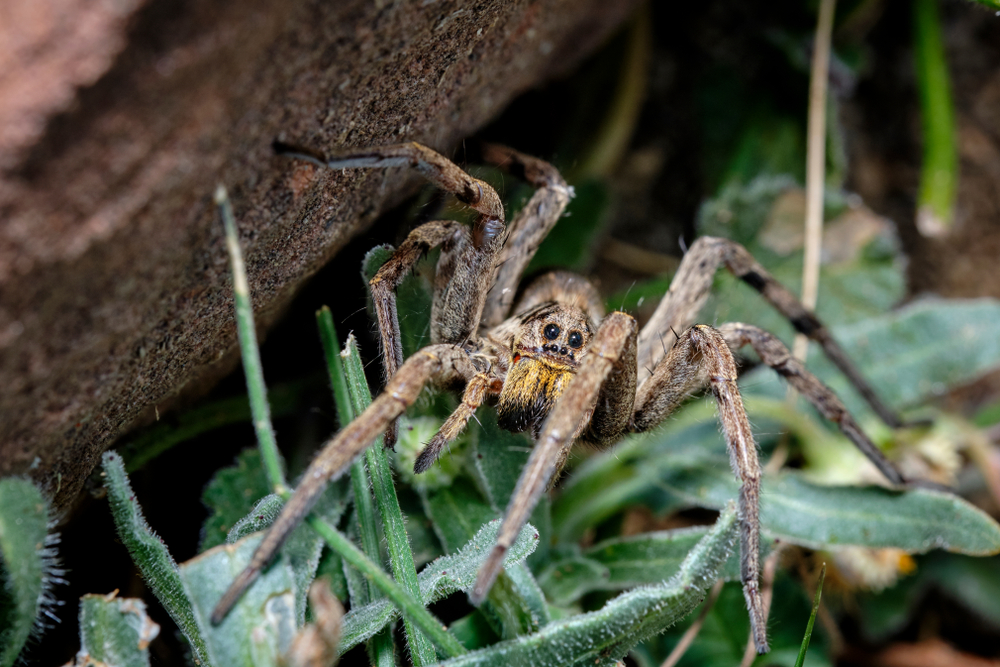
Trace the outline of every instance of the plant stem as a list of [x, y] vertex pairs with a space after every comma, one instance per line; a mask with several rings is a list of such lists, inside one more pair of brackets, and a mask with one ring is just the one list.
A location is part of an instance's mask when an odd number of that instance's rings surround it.
[[[835, 4], [835, 0], [821, 0], [815, 36], [810, 85], [808, 113], [806, 183], [807, 212], [806, 210], [804, 261], [801, 301], [807, 309], [814, 311], [817, 303], [823, 224], [827, 123], [827, 90], [831, 37]], [[808, 337], [799, 333], [794, 340], [793, 353], [798, 360], [805, 361], [808, 349]]]
[[466, 650], [429, 611], [390, 577], [377, 565], [365, 556], [347, 537], [319, 518], [312, 514], [306, 519], [309, 524], [343, 559], [356, 568], [371, 581], [398, 607], [405, 618], [409, 618], [439, 647], [450, 657], [455, 657], [465, 654]]
[[920, 96], [924, 151], [916, 221], [918, 229], [924, 236], [941, 236], [947, 233], [952, 224], [957, 183], [958, 164], [955, 131], [954, 109], [937, 5], [937, 0], [915, 0], [913, 5], [916, 70]]
[[797, 658], [795, 663], [795, 667], [802, 667], [811, 638], [817, 613], [820, 605], [823, 585], [825, 579], [826, 567], [826, 563], [823, 563], [819, 577], [814, 598], [814, 602]]
[[237, 329], [254, 426], [262, 456], [262, 460], [269, 480], [276, 493], [283, 495], [287, 488], [272, 425], [256, 335], [247, 277], [237, 234], [236, 225], [231, 205], [225, 187], [220, 184], [215, 191], [215, 202], [219, 209], [225, 228], [226, 243], [232, 267]]

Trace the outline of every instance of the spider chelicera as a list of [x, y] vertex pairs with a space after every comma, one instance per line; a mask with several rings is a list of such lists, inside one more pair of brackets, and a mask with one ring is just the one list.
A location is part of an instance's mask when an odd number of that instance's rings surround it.
[[[509, 503], [495, 546], [481, 569], [470, 597], [474, 605], [482, 602], [502, 567], [504, 556], [578, 439], [606, 448], [628, 432], [641, 432], [657, 426], [690, 394], [708, 384], [714, 394], [734, 473], [740, 481], [741, 577], [756, 646], [761, 654], [769, 649], [759, 588], [759, 512], [760, 470], [756, 446], [737, 386], [737, 371], [732, 351], [748, 345], [847, 435], [894, 485], [904, 480], [859, 427], [835, 395], [804, 368], [774, 336], [754, 326], [730, 322], [716, 328], [694, 323], [720, 265], [753, 287], [800, 331], [818, 344], [887, 423], [898, 427], [899, 419], [884, 406], [822, 324], [738, 244], [721, 238], [700, 237], [686, 253], [667, 294], [641, 332], [631, 314], [605, 311], [596, 290], [584, 277], [564, 271], [547, 272], [517, 291], [520, 278], [538, 246], [562, 214], [574, 192], [549, 163], [497, 145], [484, 146], [484, 159], [522, 177], [538, 189], [509, 226], [505, 224], [503, 205], [494, 189], [426, 146], [410, 143], [354, 151], [330, 158], [277, 143], [276, 150], [332, 169], [410, 166], [478, 213], [471, 227], [452, 221], [431, 221], [416, 228], [370, 282], [381, 337], [387, 385], [368, 409], [330, 440], [309, 467], [294, 494], [257, 549], [248, 568], [236, 579], [215, 609], [212, 621], [219, 622], [312, 507], [327, 483], [343, 474], [382, 431], [394, 442], [395, 420], [416, 400], [424, 386], [463, 387], [461, 402], [416, 460], [415, 472], [427, 470], [483, 403], [495, 404], [501, 428], [530, 432], [536, 443]], [[404, 361], [394, 291], [424, 253], [441, 245], [436, 272], [429, 344]]]

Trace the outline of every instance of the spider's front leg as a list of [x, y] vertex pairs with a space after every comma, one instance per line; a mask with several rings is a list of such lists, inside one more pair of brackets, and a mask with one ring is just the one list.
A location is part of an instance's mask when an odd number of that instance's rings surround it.
[[578, 369], [543, 424], [540, 434], [508, 504], [495, 546], [479, 572], [469, 599], [476, 606], [483, 601], [502, 568], [503, 559], [565, 458], [573, 442], [591, 426], [599, 440], [614, 440], [626, 429], [635, 397], [636, 342], [637, 328], [635, 320], [625, 313], [615, 312], [604, 318]]
[[251, 585], [274, 556], [293, 529], [299, 525], [319, 498], [328, 482], [339, 477], [385, 428], [415, 402], [423, 387], [430, 382], [445, 385], [461, 380], [468, 381], [478, 374], [466, 350], [450, 345], [434, 345], [422, 349], [406, 361], [384, 390], [365, 411], [328, 442], [306, 470], [292, 498], [288, 501], [251, 558], [251, 562], [230, 586], [215, 608], [211, 618], [213, 624], [219, 624], [247, 588]]
[[761, 474], [756, 445], [737, 384], [737, 367], [726, 340], [718, 330], [705, 325], [699, 325], [686, 330], [654, 370], [652, 376], [640, 387], [636, 400], [632, 423], [634, 431], [645, 431], [661, 423], [685, 398], [708, 382], [718, 405], [719, 414], [734, 473], [740, 481], [739, 509], [741, 524], [741, 578], [755, 642], [759, 654], [768, 652], [764, 607], [759, 588], [760, 570], [760, 532], [759, 509]]

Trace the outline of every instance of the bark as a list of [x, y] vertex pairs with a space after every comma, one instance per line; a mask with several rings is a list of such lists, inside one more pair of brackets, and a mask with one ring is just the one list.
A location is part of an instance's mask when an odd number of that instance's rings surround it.
[[273, 156], [270, 146], [275, 137], [321, 149], [416, 140], [445, 151], [496, 115], [514, 95], [562, 72], [600, 43], [627, 15], [633, 3], [596, 0], [497, 0], [428, 2], [225, 0], [64, 1], [8, 0], [0, 26], [0, 435], [0, 475], [31, 473], [63, 508], [75, 495], [105, 449], [121, 434], [230, 370], [237, 361], [231, 287], [221, 228], [210, 201], [217, 181], [228, 185], [239, 221], [259, 327], [269, 326], [305, 280], [396, 199], [407, 181], [397, 170], [329, 172]]

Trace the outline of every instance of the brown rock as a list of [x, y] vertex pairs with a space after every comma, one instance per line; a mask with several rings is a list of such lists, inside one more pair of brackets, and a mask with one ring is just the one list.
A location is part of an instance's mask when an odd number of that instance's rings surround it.
[[273, 156], [270, 145], [276, 137], [321, 149], [417, 140], [445, 151], [496, 115], [514, 95], [565, 70], [600, 42], [627, 15], [632, 3], [572, 0], [389, 3], [376, 0], [275, 2], [163, 1], [38, 3], [31, 0], [8, 1], [0, 34], [0, 387], [0, 475], [31, 471], [62, 507], [72, 499], [104, 450], [130, 426], [171, 405], [181, 393], [220, 376], [235, 364], [235, 335], [227, 261], [210, 194], [218, 181], [228, 184], [239, 221], [259, 326], [268, 327], [304, 281], [401, 194], [408, 183], [398, 172], [322, 171]]

